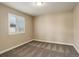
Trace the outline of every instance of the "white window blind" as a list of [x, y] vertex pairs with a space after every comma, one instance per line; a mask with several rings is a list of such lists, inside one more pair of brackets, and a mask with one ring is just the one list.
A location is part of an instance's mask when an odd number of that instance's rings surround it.
[[25, 32], [25, 18], [23, 16], [19, 16], [14, 14], [9, 13], [8, 16], [8, 18], [9, 22], [8, 20], [9, 28], [9, 34], [12, 34], [23, 33]]

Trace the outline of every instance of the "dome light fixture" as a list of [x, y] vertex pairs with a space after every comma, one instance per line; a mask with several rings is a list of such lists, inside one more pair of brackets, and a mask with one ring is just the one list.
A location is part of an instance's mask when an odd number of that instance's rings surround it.
[[34, 2], [34, 5], [41, 6], [45, 3], [43, 2]]

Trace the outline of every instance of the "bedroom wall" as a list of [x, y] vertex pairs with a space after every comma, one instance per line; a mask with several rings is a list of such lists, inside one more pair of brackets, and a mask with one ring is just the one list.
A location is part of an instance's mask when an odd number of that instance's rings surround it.
[[[74, 9], [72, 14], [72, 11], [64, 12], [55, 14], [51, 14], [38, 16], [33, 18], [33, 19], [32, 21], [32, 16], [28, 15], [25, 14], [21, 12], [16, 10], [0, 4], [0, 52], [7, 49], [11, 48], [11, 47], [19, 45], [19, 44], [27, 42], [33, 39], [35, 40], [48, 42], [55, 43], [65, 44], [72, 45], [74, 43], [74, 44], [77, 48], [77, 50], [79, 49], [78, 44], [79, 44], [78, 40], [79, 42], [78, 37], [79, 39], [78, 34], [79, 36], [78, 30], [79, 32], [78, 28], [79, 29], [78, 27], [79, 23], [78, 25], [79, 20], [77, 19], [79, 19], [78, 14], [79, 16], [79, 3]], [[24, 16], [26, 18], [25, 22], [26, 20], [25, 25], [26, 25], [25, 29], [25, 33], [21, 34], [11, 35], [8, 34], [8, 13], [12, 13], [18, 15]], [[74, 37], [74, 41], [73, 40]]]
[[73, 36], [74, 42], [73, 40], [74, 46], [79, 53], [79, 2], [74, 9], [73, 12]]
[[33, 35], [34, 33], [33, 38], [35, 40], [44, 41], [54, 43], [66, 44], [71, 45], [73, 40], [72, 38], [73, 34], [72, 32], [73, 28], [72, 23], [72, 11], [67, 11], [69, 12], [65, 12], [56, 14], [52, 14], [44, 15], [36, 17], [33, 18], [33, 26], [34, 24], [33, 33], [34, 31]]
[[[10, 48], [18, 45], [29, 41], [32, 40], [32, 17], [21, 12], [10, 8], [1, 4], [0, 5], [0, 52]], [[26, 17], [25, 18], [25, 33], [13, 35], [9, 35], [8, 32], [8, 13], [12, 13], [18, 15]]]

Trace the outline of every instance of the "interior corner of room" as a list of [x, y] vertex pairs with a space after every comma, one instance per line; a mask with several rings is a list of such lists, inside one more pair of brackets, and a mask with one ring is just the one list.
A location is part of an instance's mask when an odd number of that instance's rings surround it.
[[[71, 5], [75, 7], [71, 8], [71, 10], [63, 11], [61, 10], [60, 12], [56, 13], [56, 12], [54, 13], [42, 14], [42, 12], [36, 11], [36, 13], [38, 13], [33, 15], [31, 11], [32, 10], [28, 10], [28, 11], [30, 14], [22, 12], [22, 11], [16, 9], [18, 8], [11, 8], [9, 5], [11, 4], [9, 4], [5, 2], [5, 3], [0, 4], [0, 54], [1, 54], [5, 52], [15, 48], [22, 45], [32, 41], [35, 41], [46, 42], [60, 44], [66, 45], [70, 45], [74, 47], [79, 54], [79, 3], [75, 3], [74, 1], [74, 6], [72, 2], [71, 2], [72, 4]], [[15, 15], [23, 16], [25, 19], [25, 33], [16, 34], [12, 35], [9, 35], [8, 30], [8, 13], [17, 14]], [[15, 3], [17, 6], [18, 7], [17, 3]], [[20, 7], [17, 9], [21, 9]], [[41, 10], [39, 7], [37, 10], [39, 9]], [[12, 5], [11, 6], [15, 5], [14, 4]], [[30, 5], [29, 7], [31, 8]], [[72, 6], [68, 7], [69, 8]], [[36, 8], [38, 7], [33, 7]], [[62, 6], [61, 8], [63, 8]], [[29, 9], [28, 7], [27, 9]], [[24, 8], [23, 10], [25, 10]]]

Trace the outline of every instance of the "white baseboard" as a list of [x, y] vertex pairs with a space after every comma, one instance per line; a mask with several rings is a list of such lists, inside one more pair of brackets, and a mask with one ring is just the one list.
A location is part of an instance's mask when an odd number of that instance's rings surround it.
[[74, 44], [68, 43], [58, 42], [52, 41], [42, 40], [38, 39], [34, 39], [32, 40], [44, 42], [53, 43], [59, 44], [68, 45], [72, 45]]
[[77, 44], [72, 44], [59, 42], [52, 42], [54, 41], [50, 42], [52, 41], [48, 41], [37, 39], [31, 39], [33, 40], [28, 40], [28, 41], [20, 44], [16, 46], [14, 46], [10, 48], [6, 49], [2, 51], [0, 51], [0, 54], [2, 54], [15, 48], [25, 44], [34, 40], [34, 41], [38, 41], [51, 43], [61, 44], [66, 45], [71, 45], [75, 48], [78, 53], [79, 53], [79, 50], [77, 46], [75, 45]]
[[79, 54], [79, 48], [75, 45], [77, 44], [71, 43], [73, 44], [67, 43], [58, 42], [48, 41], [37, 39], [32, 39], [35, 41], [45, 42], [52, 43], [61, 44], [66, 45], [70, 45], [74, 47]]
[[77, 45], [75, 44], [73, 44], [74, 47], [77, 52], [79, 53], [79, 49]]
[[25, 44], [32, 41], [33, 40], [29, 40], [27, 41], [22, 43], [18, 45], [12, 47], [4, 50], [2, 51], [0, 51], [0, 54], [2, 54], [15, 48]]

